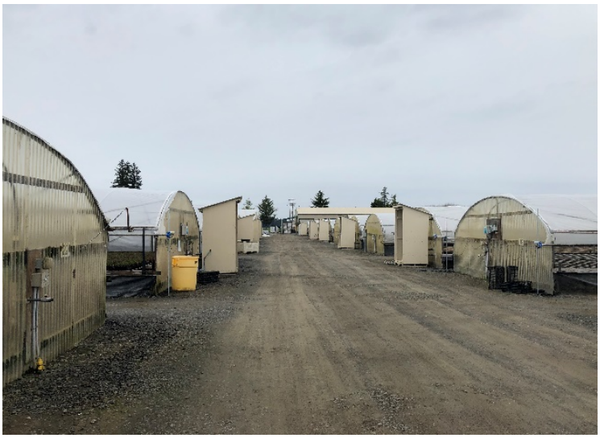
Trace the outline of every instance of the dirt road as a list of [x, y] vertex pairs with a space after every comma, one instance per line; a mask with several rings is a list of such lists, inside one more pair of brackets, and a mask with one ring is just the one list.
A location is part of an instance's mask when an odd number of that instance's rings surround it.
[[[184, 434], [597, 434], [597, 296], [564, 294], [553, 298], [488, 291], [485, 283], [455, 274], [384, 265], [384, 258], [355, 251], [334, 249], [333, 245], [294, 235], [277, 235], [261, 240], [261, 253], [240, 256], [241, 273], [192, 293], [180, 293], [167, 297], [109, 301], [107, 325], [41, 375], [29, 375], [4, 389], [3, 433]], [[65, 393], [65, 376], [70, 376], [71, 405], [57, 395]], [[84, 371], [73, 377], [74, 369], [85, 363], [91, 377]]]

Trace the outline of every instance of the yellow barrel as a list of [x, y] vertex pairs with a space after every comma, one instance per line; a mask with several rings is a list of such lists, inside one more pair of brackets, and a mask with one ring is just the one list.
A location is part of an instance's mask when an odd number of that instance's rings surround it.
[[198, 265], [199, 256], [172, 256], [172, 269], [171, 288], [176, 291], [191, 291], [196, 290]]

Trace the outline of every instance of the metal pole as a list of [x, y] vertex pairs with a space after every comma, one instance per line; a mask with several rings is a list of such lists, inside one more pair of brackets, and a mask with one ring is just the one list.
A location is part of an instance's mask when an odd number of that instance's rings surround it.
[[[168, 296], [170, 296], [171, 282], [171, 238], [169, 237], [167, 238], [168, 250]], [[168, 218], [167, 228], [168, 228], [167, 232], [170, 237], [170, 207], [167, 214], [167, 220]]]
[[32, 309], [33, 313], [32, 318], [32, 357], [34, 368], [37, 368], [37, 359], [40, 354], [39, 352], [40, 348], [38, 340], [38, 316], [39, 294], [39, 288], [34, 286], [33, 290], [33, 294]]
[[[443, 244], [443, 253], [442, 251], [443, 255], [445, 251], [444, 250], [447, 250], [447, 246], [446, 242], [448, 230], [447, 223], [447, 218], [445, 221], [445, 229], [446, 235], [445, 237], [443, 232], [442, 234]], [[448, 255], [446, 252], [445, 257], [445, 270], [447, 271], [448, 267], [447, 269], [448, 262], [447, 264], [448, 259]]]
[[[536, 255], [536, 292], [539, 296], [539, 275], [538, 252], [540, 248], [536, 245], [535, 251]], [[539, 220], [540, 222], [539, 213], [539, 209], [536, 209], [537, 220], [536, 221], [536, 238], [539, 242]]]
[[156, 249], [158, 245], [158, 237], [157, 235], [153, 235], [150, 240], [151, 246], [151, 251], [154, 256], [152, 263], [152, 270], [156, 272]]
[[146, 266], [146, 259], [145, 236], [145, 228], [142, 228], [142, 240], [143, 238], [142, 247], [142, 272], [143, 276], [145, 274]]

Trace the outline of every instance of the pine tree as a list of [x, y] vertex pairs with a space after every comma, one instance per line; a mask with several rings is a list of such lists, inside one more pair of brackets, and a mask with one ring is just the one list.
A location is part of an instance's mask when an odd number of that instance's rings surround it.
[[387, 207], [389, 206], [388, 194], [387, 187], [384, 186], [381, 192], [380, 193], [381, 197], [380, 198], [384, 206]]
[[324, 198], [324, 193], [320, 190], [319, 190], [316, 195], [314, 199], [311, 200], [312, 204], [313, 207], [320, 208], [325, 208], [329, 207], [329, 198]]
[[265, 195], [264, 199], [261, 202], [258, 206], [261, 221], [263, 227], [269, 226], [274, 219], [275, 218], [274, 213], [277, 211], [274, 207], [273, 201]]
[[248, 198], [247, 198], [243, 207], [244, 210], [249, 210], [253, 209], [253, 206], [251, 200]]
[[111, 187], [123, 187], [136, 189], [140, 189], [142, 185], [141, 171], [140, 170], [135, 163], [131, 163], [122, 159], [121, 159], [118, 164], [115, 170], [115, 178], [112, 183]]
[[130, 174], [130, 188], [137, 189], [141, 189], [142, 183], [141, 172], [140, 170], [135, 163], [131, 163]]
[[392, 195], [391, 200], [389, 197], [389, 193], [387, 187], [383, 187], [382, 191], [380, 193], [381, 196], [377, 198], [371, 203], [371, 207], [392, 207], [399, 204], [396, 199], [396, 194]]
[[373, 202], [372, 202], [370, 206], [373, 207], [386, 207], [386, 206], [381, 199], [382, 198], [375, 198]]
[[130, 164], [121, 159], [118, 164], [115, 170], [115, 178], [112, 183], [111, 187], [115, 188], [116, 187], [128, 187], [128, 183], [130, 168]]

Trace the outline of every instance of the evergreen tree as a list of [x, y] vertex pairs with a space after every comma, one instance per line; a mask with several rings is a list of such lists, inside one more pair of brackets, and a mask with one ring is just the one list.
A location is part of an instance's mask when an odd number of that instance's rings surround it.
[[380, 193], [381, 196], [377, 198], [371, 203], [371, 207], [392, 207], [398, 204], [395, 193], [390, 200], [389, 193], [387, 187], [383, 187], [382, 191]]
[[115, 178], [112, 183], [111, 187], [115, 188], [116, 187], [128, 187], [129, 176], [130, 170], [130, 162], [125, 162], [122, 158], [118, 164], [115, 170]]
[[247, 198], [243, 207], [244, 210], [249, 210], [253, 209], [253, 206], [251, 200], [248, 198]]
[[274, 215], [276, 211], [274, 207], [273, 201], [265, 195], [264, 199], [261, 202], [258, 206], [261, 221], [263, 227], [269, 226], [275, 217]]
[[385, 207], [389, 206], [389, 202], [388, 195], [387, 187], [384, 186], [381, 192], [380, 193], [381, 197], [380, 198], [382, 202]]
[[121, 159], [118, 164], [115, 170], [115, 178], [112, 183], [111, 187], [124, 187], [129, 188], [140, 189], [142, 185], [141, 171], [140, 170], [135, 163], [131, 163], [122, 159]]
[[316, 195], [311, 201], [312, 202], [312, 206], [318, 208], [325, 208], [329, 207], [329, 198], [324, 198], [324, 193], [320, 190], [319, 190]]
[[130, 169], [130, 176], [129, 187], [132, 188], [137, 189], [141, 189], [142, 183], [141, 172], [140, 170], [135, 163], [132, 163]]
[[380, 198], [375, 198], [373, 202], [372, 202], [370, 206], [373, 207], [386, 207], [386, 206]]

